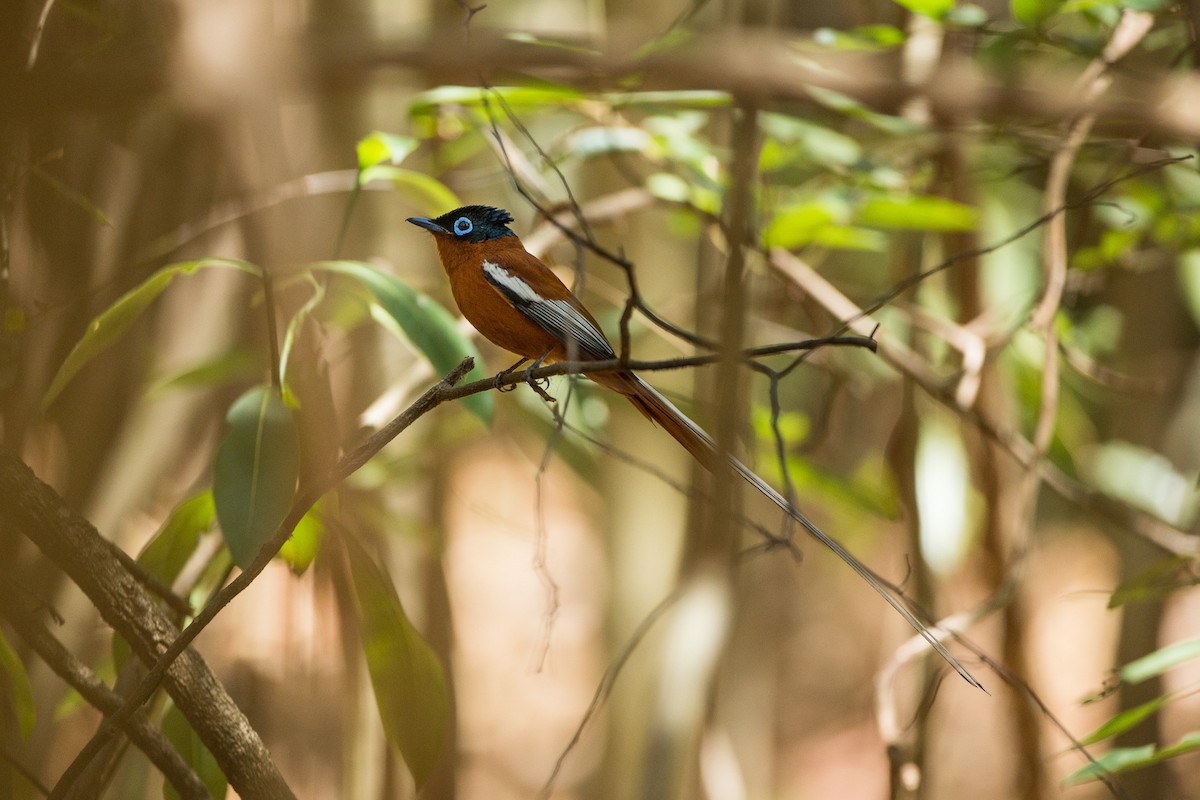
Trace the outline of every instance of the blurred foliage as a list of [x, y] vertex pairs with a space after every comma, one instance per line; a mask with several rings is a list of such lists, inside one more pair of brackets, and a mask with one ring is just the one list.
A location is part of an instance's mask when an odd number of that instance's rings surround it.
[[[184, 593], [195, 607], [222, 584], [232, 564], [246, 568], [287, 515], [307, 465], [298, 414], [316, 402], [312, 384], [328, 378], [322, 347], [378, 324], [411, 346], [432, 381], [468, 356], [476, 362], [466, 381], [486, 377], [484, 357], [447, 308], [392, 268], [340, 256], [370, 186], [383, 186], [423, 213], [439, 214], [461, 202], [456, 177], [490, 167], [497, 175], [493, 190], [512, 175], [527, 195], [554, 211], [572, 202], [559, 176], [596, 165], [611, 168], [669, 218], [668, 234], [696, 245], [727, 244], [721, 228], [731, 181], [727, 120], [738, 100], [720, 91], [643, 90], [634, 79], [617, 91], [589, 91], [548, 81], [489, 87], [442, 86], [419, 93], [407, 103], [407, 132], [369, 131], [341, 161], [356, 168], [332, 250], [287, 267], [278, 364], [266, 365], [249, 337], [147, 384], [156, 395], [198, 388], [241, 395], [227, 405], [225, 435], [211, 459], [211, 484], [180, 496], [137, 560], [149, 574], [172, 586], [216, 525], [224, 539]], [[876, 309], [888, 330], [920, 351], [948, 395], [967, 369], [962, 349], [940, 333], [970, 321], [953, 272], [956, 247], [980, 249], [979, 289], [990, 361], [1014, 411], [1016, 433], [1030, 438], [1044, 403], [1046, 345], [1025, 323], [1040, 293], [1040, 193], [1054, 144], [1043, 130], [997, 125], [953, 143], [974, 183], [961, 198], [948, 197], [948, 133], [900, 109], [880, 110], [840, 92], [813, 86], [809, 106], [762, 111], [754, 203], [759, 213], [754, 281], [762, 282], [773, 247], [799, 253], [862, 307]], [[1114, 436], [1112, 376], [1145, 375], [1129, 341], [1140, 321], [1112, 287], [1154, 269], [1170, 272], [1176, 308], [1200, 326], [1200, 175], [1191, 146], [1130, 140], [1098, 133], [1081, 152], [1068, 205], [1100, 188], [1090, 203], [1069, 206], [1072, 247], [1067, 289], [1054, 326], [1067, 359], [1048, 462], [1090, 492], [1180, 529], [1195, 530], [1198, 464], [1181, 465], [1158, 446]], [[346, 497], [357, 500], [356, 517], [395, 531], [399, 512], [365, 496], [371, 484], [414, 475], [422, 466], [390, 455], [314, 505], [279, 554], [297, 574], [324, 563], [349, 578], [361, 645], [384, 730], [421, 787], [441, 759], [451, 710], [445, 666], [405, 611], [393, 577], [352, 537], [339, 536]], [[1181, 9], [1153, 0], [1011, 0], [1008, 18], [990, 19], [982, 6], [945, 0], [897, 0], [898, 5], [961, 37], [980, 66], [1002, 73], [1016, 62], [1082, 69], [1103, 47], [1124, 8], [1159, 13], [1155, 30], [1137, 53], [1141, 65], [1170, 69], [1187, 54], [1191, 35]], [[892, 520], [901, 515], [901, 498], [879, 451], [829, 454], [830, 413], [801, 399], [774, 410], [757, 386], [750, 428], [763, 474], [845, 519]], [[170, 288], [205, 267], [230, 268], [250, 277], [239, 296], [255, 316], [277, 301], [261, 288], [264, 265], [216, 256], [161, 265], [92, 317], [40, 396], [42, 412], [51, 412]], [[936, 572], [956, 570], [977, 540], [981, 498], [963, 476], [970, 468], [967, 437], [957, 422], [927, 414], [915, 436], [917, 501], [950, 510], [946, 542], [921, 543]], [[896, 53], [909, 42], [909, 28], [882, 22], [839, 30], [821, 29], [794, 46], [797, 58], [813, 53]], [[1114, 748], [1065, 779], [1070, 784], [1158, 764], [1200, 749], [1200, 730], [1173, 741]], [[1143, 568], [1111, 593], [1112, 606], [1162, 601], [1196, 583], [1192, 558], [1172, 557]], [[898, 390], [902, 377], [877, 363], [837, 355], [821, 365], [829, 381], [866, 397]], [[793, 287], [770, 286], [756, 295], [752, 322], [777, 330], [832, 329], [839, 320], [782, 307]], [[173, 705], [161, 719], [163, 731], [219, 798], [225, 779]], [[1148, 653], [1117, 671], [1114, 684], [1135, 685], [1200, 657], [1196, 639]], [[28, 675], [13, 649], [0, 637], [5, 702], [25, 735], [34, 722]], [[1168, 691], [1115, 715], [1084, 740], [1089, 745], [1129, 733], [1196, 689]], [[95, 225], [114, 225], [100, 205], [40, 164], [29, 164], [28, 178]], [[580, 387], [565, 415], [569, 426], [602, 437], [608, 419], [588, 387]], [[594, 472], [597, 452], [571, 439], [559, 454], [582, 477]], [[492, 392], [466, 397], [464, 407], [487, 426], [496, 418]], [[547, 425], [541, 405], [516, 408], [518, 423]], [[520, 39], [534, 47], [561, 48], [572, 44], [529, 34]], [[668, 53], [677, 41], [665, 35], [644, 47]], [[119, 673], [129, 650], [117, 638], [112, 652]], [[915, 266], [906, 260], [919, 244], [927, 248]], [[895, 287], [919, 272], [905, 293]]]

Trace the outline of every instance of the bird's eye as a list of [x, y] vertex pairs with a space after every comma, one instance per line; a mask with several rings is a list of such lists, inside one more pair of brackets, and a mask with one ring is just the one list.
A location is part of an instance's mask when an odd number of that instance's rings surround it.
[[473, 223], [466, 217], [460, 217], [454, 222], [453, 229], [456, 234], [460, 236], [464, 236], [470, 233], [473, 229]]

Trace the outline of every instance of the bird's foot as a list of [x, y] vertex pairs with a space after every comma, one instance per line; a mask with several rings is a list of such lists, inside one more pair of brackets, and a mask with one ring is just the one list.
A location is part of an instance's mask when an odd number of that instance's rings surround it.
[[496, 374], [493, 380], [495, 389], [500, 392], [507, 392], [512, 391], [517, 387], [518, 382], [504, 384], [504, 380], [529, 359], [522, 358], [509, 367]]
[[533, 391], [539, 395], [542, 399], [548, 403], [555, 403], [557, 399], [548, 393], [549, 378], [537, 378], [532, 374], [539, 364], [535, 364], [525, 370], [524, 380]]

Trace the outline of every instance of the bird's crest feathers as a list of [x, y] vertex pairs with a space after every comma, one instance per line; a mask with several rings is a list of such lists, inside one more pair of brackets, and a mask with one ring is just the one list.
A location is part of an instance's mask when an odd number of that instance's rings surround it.
[[480, 205], [472, 205], [455, 209], [434, 219], [436, 223], [458, 240], [472, 242], [478, 242], [516, 235], [506, 226], [515, 220], [510, 213], [503, 209]]

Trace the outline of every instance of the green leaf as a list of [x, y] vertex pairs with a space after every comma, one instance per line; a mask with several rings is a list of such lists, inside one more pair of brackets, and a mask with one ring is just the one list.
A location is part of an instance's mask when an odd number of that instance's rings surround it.
[[276, 390], [268, 385], [260, 385], [249, 390], [234, 402], [227, 416], [230, 430], [218, 448], [214, 461], [212, 492], [218, 521], [234, 562], [243, 569], [247, 567], [284, 519], [294, 497], [300, 462], [299, 438], [293, 415]]
[[1196, 325], [1200, 328], [1200, 249], [1189, 249], [1180, 254], [1178, 262], [1178, 274], [1184, 298], [1189, 312]]
[[5, 637], [0, 632], [0, 674], [6, 685], [0, 692], [0, 697], [7, 701], [23, 737], [28, 739], [36, 721], [36, 714], [30, 681], [25, 667]]
[[388, 182], [401, 194], [424, 212], [436, 216], [448, 210], [463, 205], [456, 194], [442, 182], [422, 172], [388, 165], [376, 165], [363, 170], [359, 176], [360, 185], [364, 186], [375, 181]]
[[1010, 9], [1014, 18], [1023, 25], [1032, 28], [1040, 27], [1043, 22], [1058, 11], [1064, 0], [1010, 0]]
[[1120, 669], [1119, 674], [1122, 681], [1128, 684], [1136, 684], [1155, 677], [1184, 662], [1200, 657], [1200, 638], [1174, 643], [1147, 655], [1130, 662]]
[[1186, 734], [1174, 745], [1156, 750], [1154, 744], [1123, 748], [1114, 748], [1096, 760], [1098, 764], [1089, 764], [1064, 778], [1062, 782], [1063, 787], [1097, 778], [1104, 771], [1115, 773], [1127, 772], [1155, 765], [1190, 752], [1200, 749], [1200, 731], [1193, 731]]
[[287, 378], [291, 352], [299, 335], [304, 323], [325, 298], [325, 288], [309, 274], [308, 278], [313, 284], [313, 294], [292, 316], [289, 321], [281, 344], [279, 360], [280, 360], [279, 371], [280, 381], [286, 392], [291, 390]]
[[164, 375], [146, 391], [148, 396], [155, 396], [169, 390], [199, 387], [210, 387], [232, 383], [242, 383], [264, 374], [267, 367], [261, 354], [249, 348], [235, 348], [201, 361], [196, 362], [176, 372]]
[[382, 723], [388, 739], [397, 746], [419, 789], [424, 785], [438, 763], [443, 747], [449, 711], [449, 695], [443, 667], [435, 652], [419, 634], [406, 615], [390, 579], [352, 537], [344, 537], [354, 590], [364, 653]]
[[940, 19], [954, 7], [955, 0], [893, 0], [899, 5], [913, 12], [935, 19]]
[[1127, 603], [1153, 601], [1161, 600], [1182, 588], [1196, 585], [1197, 579], [1191, 573], [1192, 559], [1186, 556], [1171, 556], [1152, 563], [1118, 586], [1113, 592], [1108, 603], [1108, 608], [1117, 608]]
[[290, 537], [280, 549], [279, 555], [291, 568], [294, 573], [299, 575], [305, 572], [317, 555], [326, 530], [324, 516], [329, 494], [318, 501], [298, 522]]
[[143, 549], [137, 559], [140, 565], [167, 585], [171, 585], [195, 550], [201, 535], [211, 529], [215, 518], [215, 509], [212, 490], [204, 490], [185, 500], [175, 507], [161, 528]]
[[41, 412], [45, 412], [69, 382], [87, 363], [119, 340], [148, 306], [180, 275], [191, 274], [203, 267], [223, 267], [239, 269], [257, 277], [262, 274], [257, 267], [246, 262], [229, 259], [204, 259], [169, 265], [158, 270], [136, 287], [125, 294], [90, 322], [83, 336], [68, 355], [52, 381], [40, 404]]
[[1149, 759], [1153, 758], [1154, 750], [1153, 743], [1136, 747], [1114, 748], [1075, 772], [1063, 778], [1061, 785], [1065, 787], [1095, 779], [1106, 773], [1115, 773], [1138, 768], [1147, 764]]
[[482, 107], [485, 98], [494, 105], [499, 98], [511, 107], [536, 107], [544, 110], [548, 106], [574, 103], [586, 99], [587, 95], [576, 89], [543, 84], [538, 86], [499, 86], [485, 91], [476, 86], [443, 86], [418, 94], [409, 105], [409, 113], [414, 116], [429, 115], [444, 106], [461, 106], [469, 108]]
[[963, 231], [976, 229], [979, 214], [975, 208], [944, 198], [932, 196], [899, 197], [887, 195], [878, 195], [869, 199], [856, 213], [854, 223], [883, 228], [942, 231]]
[[1133, 728], [1144, 720], [1156, 713], [1173, 699], [1173, 694], [1164, 694], [1150, 701], [1118, 713], [1103, 724], [1095, 731], [1082, 740], [1082, 744], [1089, 745], [1120, 734]]
[[[227, 791], [227, 780], [216, 759], [204, 744], [187, 719], [174, 703], [168, 703], [161, 725], [163, 734], [187, 765], [192, 768], [213, 798], [225, 798]], [[180, 800], [180, 796], [168, 781], [163, 783], [163, 800]]]
[[399, 164], [418, 147], [419, 142], [415, 137], [397, 135], [379, 131], [374, 131], [357, 142], [356, 151], [359, 170], [363, 171], [381, 164]]
[[[438, 303], [392, 275], [365, 263], [349, 261], [331, 261], [315, 264], [314, 268], [348, 276], [357, 280], [371, 293], [390, 318], [395, 321], [408, 339], [430, 362], [441, 374], [448, 372], [467, 356], [475, 358], [475, 366], [466, 377], [467, 382], [486, 378], [482, 358], [474, 344], [459, 331], [455, 319]], [[493, 399], [490, 392], [482, 392], [463, 399], [468, 408], [486, 424], [490, 424], [493, 412]]]
[[877, 231], [840, 224], [849, 212], [834, 201], [822, 200], [796, 204], [783, 208], [763, 231], [764, 246], [792, 249], [810, 245], [817, 245], [833, 249], [841, 249], [879, 252], [885, 249], [887, 241], [885, 236]]

